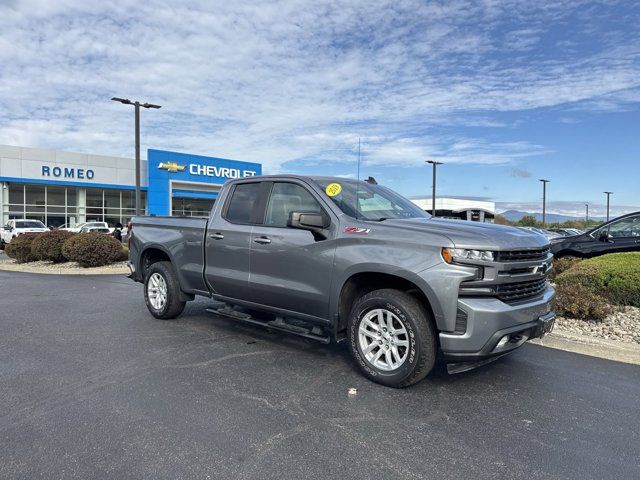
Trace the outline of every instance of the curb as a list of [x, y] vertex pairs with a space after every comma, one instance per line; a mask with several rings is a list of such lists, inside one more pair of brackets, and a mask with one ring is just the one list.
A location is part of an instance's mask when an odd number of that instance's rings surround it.
[[130, 273], [128, 267], [110, 268], [99, 267], [91, 268], [84, 268], [80, 267], [68, 268], [60, 268], [50, 267], [46, 268], [30, 267], [28, 265], [14, 264], [4, 264], [0, 263], [0, 271], [36, 274], [53, 275], [127, 275]]
[[534, 339], [529, 342], [531, 343], [547, 347], [571, 352], [635, 365], [640, 365], [640, 344], [632, 343], [620, 342], [577, 334], [564, 332], [554, 332], [542, 339]]

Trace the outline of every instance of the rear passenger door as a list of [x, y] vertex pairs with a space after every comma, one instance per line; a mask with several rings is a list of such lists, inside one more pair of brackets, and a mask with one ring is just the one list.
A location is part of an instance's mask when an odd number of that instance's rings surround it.
[[262, 221], [264, 202], [260, 200], [268, 193], [264, 189], [269, 187], [270, 183], [254, 182], [244, 182], [234, 184], [222, 206], [218, 205], [213, 208], [205, 240], [205, 278], [210, 289], [215, 293], [226, 297], [244, 300], [248, 300], [248, 286], [250, 270], [250, 258], [251, 234], [254, 224]]
[[[251, 258], [250, 297], [253, 302], [282, 309], [326, 319], [328, 315], [328, 311], [335, 246], [335, 221], [321, 202], [303, 182], [289, 180], [273, 182], [266, 206], [263, 224], [254, 226], [251, 237]], [[316, 237], [309, 231], [287, 227], [291, 212], [321, 212], [334, 221], [333, 225], [326, 230], [326, 238]]]

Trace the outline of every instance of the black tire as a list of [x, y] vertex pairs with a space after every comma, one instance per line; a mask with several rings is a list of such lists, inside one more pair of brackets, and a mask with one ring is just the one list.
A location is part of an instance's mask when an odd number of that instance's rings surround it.
[[3, 240], [0, 240], [0, 251], [4, 251], [5, 249], [6, 244], [5, 243]]
[[[158, 262], [152, 264], [147, 270], [145, 275], [144, 290], [144, 294], [145, 302], [149, 311], [155, 318], [162, 319], [173, 319], [180, 315], [185, 308], [186, 302], [181, 300], [182, 294], [177, 277], [170, 262]], [[160, 275], [164, 280], [166, 284], [166, 294], [167, 292], [166, 302], [158, 309], [153, 306], [149, 297], [149, 281], [154, 274]]]
[[[420, 302], [412, 296], [402, 291], [391, 289], [381, 289], [369, 293], [359, 298], [353, 307], [348, 322], [348, 335], [350, 351], [357, 364], [365, 376], [371, 380], [386, 386], [397, 388], [403, 388], [414, 384], [425, 378], [434, 366], [437, 352], [437, 345], [434, 327], [429, 314]], [[368, 313], [377, 309], [387, 310], [396, 315], [394, 322], [400, 321], [407, 333], [408, 345], [404, 362], [394, 370], [383, 370], [377, 367], [367, 360], [358, 340], [360, 324]]]

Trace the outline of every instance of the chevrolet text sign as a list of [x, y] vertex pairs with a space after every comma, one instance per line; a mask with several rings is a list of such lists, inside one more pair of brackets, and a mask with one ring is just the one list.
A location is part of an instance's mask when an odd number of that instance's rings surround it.
[[247, 177], [255, 176], [257, 172], [253, 170], [243, 170], [236, 168], [221, 167], [210, 165], [201, 165], [193, 163], [189, 165], [189, 171], [191, 175], [233, 179]]
[[161, 150], [149, 149], [147, 157], [149, 167], [148, 210], [149, 214], [164, 215], [171, 215], [174, 202], [181, 202], [186, 198], [214, 200], [222, 184], [229, 180], [262, 175], [262, 165], [258, 163]]

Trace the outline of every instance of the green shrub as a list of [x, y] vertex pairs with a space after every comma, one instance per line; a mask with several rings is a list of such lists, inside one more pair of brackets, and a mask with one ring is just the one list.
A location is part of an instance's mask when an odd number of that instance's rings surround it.
[[604, 297], [614, 304], [640, 307], [640, 252], [610, 254], [582, 261], [576, 264], [556, 277], [556, 284], [558, 288], [564, 288], [574, 285], [580, 285], [593, 294]]
[[56, 263], [60, 263], [66, 261], [66, 259], [62, 253], [62, 247], [65, 241], [76, 234], [74, 233], [61, 230], [54, 230], [38, 235], [33, 241], [31, 245], [31, 253], [36, 260], [50, 261]]
[[85, 233], [76, 235], [66, 240], [63, 245], [62, 250], [64, 257], [71, 261], [75, 261], [81, 266], [86, 268], [106, 265], [115, 262], [120, 257], [122, 248], [121, 244], [112, 236], [101, 233]]
[[579, 263], [583, 261], [583, 259], [575, 257], [564, 257], [559, 259], [554, 259], [553, 268], [549, 275], [552, 281], [559, 275], [568, 270]]
[[617, 307], [611, 305], [606, 297], [593, 292], [585, 286], [578, 284], [561, 284], [556, 286], [556, 313], [562, 316], [576, 319], [589, 320], [604, 320], [606, 316], [616, 311]]
[[6, 253], [9, 257], [14, 259], [19, 263], [23, 263], [32, 262], [36, 260], [31, 251], [32, 242], [42, 234], [34, 233], [26, 233], [13, 238], [10, 243], [6, 245], [5, 249]]
[[119, 255], [119, 257], [115, 260], [120, 262], [127, 261], [128, 261], [129, 257], [129, 250], [127, 246], [123, 244]]

